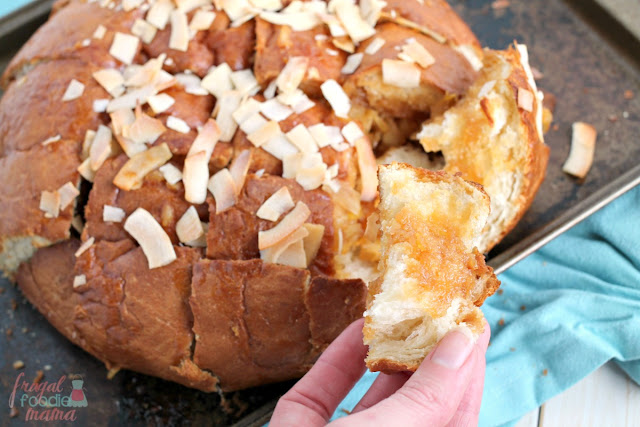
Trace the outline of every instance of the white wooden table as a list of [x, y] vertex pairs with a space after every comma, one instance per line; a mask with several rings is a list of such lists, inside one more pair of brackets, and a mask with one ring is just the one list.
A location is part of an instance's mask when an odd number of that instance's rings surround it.
[[534, 411], [530, 412], [520, 420], [516, 427], [634, 427], [640, 426], [640, 388], [632, 381], [614, 364], [611, 361], [563, 393], [553, 398]]

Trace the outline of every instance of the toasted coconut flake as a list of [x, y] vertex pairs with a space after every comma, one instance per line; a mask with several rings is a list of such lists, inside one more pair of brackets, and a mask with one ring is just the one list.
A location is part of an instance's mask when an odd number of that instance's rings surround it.
[[309, 63], [309, 58], [307, 57], [298, 56], [290, 58], [287, 63], [278, 76], [276, 80], [276, 84], [279, 90], [284, 93], [289, 93], [297, 89], [306, 74]]
[[315, 141], [318, 147], [322, 148], [330, 145], [329, 133], [327, 129], [327, 126], [322, 123], [317, 124], [309, 127], [307, 129]]
[[346, 58], [347, 60], [341, 71], [344, 74], [351, 74], [355, 72], [360, 65], [364, 56], [363, 53], [355, 53]]
[[459, 45], [454, 47], [454, 51], [455, 50], [459, 53], [464, 56], [467, 61], [472, 67], [474, 71], [479, 71], [483, 66], [482, 56], [481, 58], [473, 45]]
[[159, 114], [164, 112], [168, 110], [175, 102], [174, 98], [162, 92], [161, 94], [150, 96], [147, 101], [149, 105], [155, 114]]
[[58, 135], [51, 137], [48, 138], [43, 141], [42, 141], [41, 145], [45, 146], [58, 141], [61, 140], [61, 135], [58, 134]]
[[86, 158], [80, 165], [77, 169], [78, 172], [83, 178], [89, 182], [93, 182], [95, 177], [95, 171], [91, 169], [90, 162], [90, 158]]
[[284, 134], [281, 134], [274, 138], [273, 138], [262, 145], [261, 148], [262, 149], [275, 157], [280, 160], [283, 160], [286, 156], [297, 153], [298, 149], [290, 142]]
[[306, 167], [304, 165], [304, 158], [303, 160], [303, 165], [298, 171], [295, 178], [298, 183], [302, 186], [304, 190], [309, 191], [319, 188], [324, 182], [327, 169], [327, 165], [324, 163], [318, 163], [312, 166]]
[[138, 50], [139, 42], [138, 37], [132, 35], [116, 32], [114, 38], [113, 42], [109, 51], [110, 55], [122, 62], [126, 64], [131, 64]]
[[295, 205], [288, 188], [283, 186], [269, 197], [260, 207], [256, 213], [257, 217], [263, 219], [274, 222], [278, 221], [281, 215], [292, 209]]
[[177, 117], [173, 116], [168, 116], [166, 122], [166, 126], [171, 129], [183, 134], [189, 133], [191, 129], [187, 123], [183, 120]]
[[347, 118], [349, 111], [351, 108], [351, 104], [350, 100], [340, 85], [334, 79], [330, 79], [321, 84], [321, 90], [326, 100], [327, 100], [338, 117]]
[[276, 25], [285, 25], [291, 27], [293, 31], [309, 31], [322, 23], [317, 14], [308, 11], [287, 13], [273, 12], [263, 11], [259, 16], [266, 21]]
[[287, 139], [297, 147], [301, 152], [306, 153], [312, 153], [318, 151], [318, 147], [313, 136], [309, 132], [304, 124], [300, 123], [288, 132], [286, 134]]
[[486, 97], [493, 89], [495, 87], [496, 81], [497, 80], [492, 80], [487, 82], [483, 85], [478, 93], [478, 99], [482, 99]]
[[146, 21], [158, 29], [163, 30], [168, 22], [171, 14], [174, 8], [174, 3], [170, 0], [157, 0], [151, 7], [147, 13], [146, 17]]
[[263, 10], [276, 11], [282, 9], [283, 5], [281, 0], [250, 0], [250, 2], [253, 6]]
[[233, 112], [239, 108], [243, 97], [242, 93], [238, 91], [227, 91], [218, 99], [216, 120], [220, 128], [221, 133], [220, 140], [224, 142], [231, 141], [236, 132], [238, 126], [236, 122], [233, 118]]
[[173, 262], [177, 257], [170, 238], [162, 227], [149, 212], [142, 208], [137, 208], [127, 219], [124, 224], [124, 229], [137, 241], [146, 257], [148, 262], [149, 269], [165, 266]]
[[82, 234], [84, 228], [84, 224], [82, 218], [78, 215], [74, 215], [72, 218], [71, 222], [71, 226], [80, 234]]
[[127, 213], [121, 208], [109, 205], [104, 205], [103, 210], [103, 222], [110, 222], [119, 223], [123, 221]]
[[418, 24], [403, 17], [392, 14], [383, 11], [380, 15], [380, 20], [384, 22], [393, 22], [401, 26], [411, 29], [415, 30], [434, 39], [436, 41], [443, 44], [447, 42], [447, 38], [433, 30], [425, 26]]
[[166, 143], [151, 148], [135, 155], [128, 160], [122, 167], [113, 180], [114, 185], [123, 190], [127, 191], [140, 188], [145, 176], [152, 171], [163, 165], [173, 156]]
[[266, 118], [270, 120], [274, 120], [278, 122], [282, 121], [289, 117], [293, 113], [292, 109], [286, 106], [276, 99], [272, 99], [262, 103], [260, 111]]
[[234, 159], [229, 167], [229, 170], [233, 179], [235, 185], [236, 193], [239, 194], [244, 186], [247, 174], [249, 169], [251, 157], [251, 150], [244, 150]]
[[205, 125], [200, 130], [196, 138], [190, 148], [184, 163], [183, 175], [183, 179], [185, 190], [185, 198], [188, 202], [196, 204], [202, 203], [206, 200], [207, 184], [209, 180], [209, 161], [221, 134], [220, 130], [215, 120], [209, 119]]
[[97, 71], [92, 74], [93, 78], [113, 97], [117, 97], [121, 96], [124, 92], [124, 79], [122, 75], [118, 70], [112, 69], [104, 69]]
[[123, 134], [124, 130], [126, 128], [134, 123], [136, 118], [134, 112], [130, 109], [125, 109], [114, 110], [110, 115], [111, 121], [111, 126], [115, 134], [119, 135]]
[[271, 247], [275, 245], [284, 239], [290, 234], [303, 225], [310, 215], [311, 213], [307, 205], [300, 201], [299, 201], [293, 210], [286, 215], [275, 227], [265, 231], [260, 231], [258, 236], [259, 248], [261, 250]]
[[[329, 14], [319, 14], [321, 19], [329, 28], [331, 36], [335, 38], [347, 36], [347, 32], [340, 21], [335, 15]], [[323, 35], [317, 35], [320, 36], [325, 36]], [[324, 39], [326, 40], [326, 35]]]
[[336, 4], [335, 9], [336, 15], [343, 25], [353, 42], [357, 44], [366, 39], [374, 35], [376, 32], [374, 27], [362, 18], [360, 14], [360, 10], [358, 6], [348, 1], [341, 1]]
[[382, 66], [383, 82], [390, 85], [403, 88], [414, 88], [418, 87], [420, 83], [421, 73], [420, 69], [414, 64], [399, 60], [383, 59]]
[[179, 10], [173, 10], [170, 15], [171, 25], [171, 33], [169, 43], [169, 48], [180, 51], [185, 52], [187, 51], [190, 37], [189, 36], [189, 30], [187, 17], [185, 13]]
[[366, 47], [364, 52], [369, 55], [373, 55], [379, 51], [384, 45], [386, 42], [385, 40], [379, 37], [375, 37]]
[[163, 176], [166, 181], [171, 185], [175, 185], [182, 180], [182, 172], [177, 167], [170, 163], [167, 163], [159, 168], [159, 170]]
[[93, 101], [92, 107], [93, 111], [97, 113], [101, 113], [106, 112], [109, 103], [109, 99], [97, 99]]
[[111, 129], [103, 125], [99, 125], [98, 129], [91, 145], [90, 152], [90, 165], [93, 171], [97, 171], [112, 153], [112, 134]]
[[72, 79], [69, 84], [64, 94], [63, 93], [62, 101], [65, 102], [77, 99], [83, 94], [85, 86], [80, 82], [74, 79]]
[[231, 73], [230, 78], [236, 89], [242, 93], [251, 96], [256, 94], [260, 90], [260, 86], [255, 77], [251, 69], [247, 69], [243, 70], [237, 71]]
[[594, 156], [597, 133], [596, 129], [590, 124], [582, 122], [575, 122], [572, 126], [572, 134], [570, 154], [563, 166], [563, 171], [568, 174], [581, 178], [585, 177], [592, 165]]
[[232, 176], [228, 169], [224, 168], [219, 171], [211, 177], [208, 184], [208, 188], [214, 197], [216, 205], [216, 214], [226, 211], [234, 205], [237, 200], [235, 184]]
[[183, 86], [185, 92], [191, 94], [195, 95], [204, 96], [208, 95], [208, 91], [201, 86], [201, 79], [197, 75], [190, 73], [182, 73], [174, 75], [179, 84]]
[[60, 199], [60, 210], [63, 211], [70, 205], [73, 203], [76, 198], [80, 193], [77, 187], [71, 182], [67, 182], [56, 191], [59, 193]]
[[211, 0], [174, 0], [178, 9], [184, 13], [188, 13], [197, 8], [202, 7], [206, 7], [211, 5]]
[[337, 48], [348, 53], [354, 54], [355, 50], [355, 46], [351, 40], [345, 37], [339, 37], [341, 38], [336, 38], [332, 39], [332, 44]]
[[306, 260], [307, 266], [310, 265], [317, 255], [321, 245], [323, 236], [324, 236], [325, 226], [320, 224], [305, 223], [303, 226], [309, 234], [303, 238], [304, 249], [306, 256]]
[[133, 124], [124, 129], [123, 136], [129, 139], [135, 143], [152, 143], [156, 141], [158, 137], [164, 133], [167, 130], [160, 120], [151, 117], [141, 112], [139, 105], [136, 109], [136, 118]]
[[359, 138], [355, 144], [358, 157], [358, 163], [360, 171], [361, 183], [361, 201], [369, 202], [376, 198], [377, 192], [378, 181], [377, 174], [377, 166], [375, 157], [373, 153], [371, 145], [366, 138]]
[[235, 21], [242, 18], [247, 15], [252, 13], [253, 9], [247, 0], [219, 0], [216, 8], [223, 9], [228, 16], [231, 21]]
[[176, 231], [179, 241], [185, 244], [196, 241], [204, 235], [204, 230], [197, 211], [194, 206], [190, 206], [176, 224]]
[[152, 42], [155, 37], [157, 32], [157, 28], [146, 21], [141, 19], [136, 19], [131, 29], [131, 33], [136, 36], [140, 38], [144, 43], [148, 44]]
[[337, 192], [333, 187], [324, 188], [326, 192], [334, 193], [333, 201], [338, 205], [355, 215], [360, 215], [361, 205], [361, 194], [346, 183], [342, 182], [339, 182]]
[[249, 98], [243, 102], [240, 107], [235, 110], [232, 115], [237, 124], [241, 124], [253, 116], [260, 111], [262, 103], [252, 98]]
[[95, 138], [96, 132], [92, 130], [87, 130], [84, 138], [82, 147], [81, 158], [83, 160], [88, 158], [90, 153], [90, 148], [94, 138]]
[[276, 80], [274, 79], [268, 84], [267, 88], [263, 91], [263, 95], [265, 99], [269, 100], [275, 97], [276, 92], [277, 88]]
[[[306, 254], [303, 248], [304, 242], [303, 238], [308, 237], [308, 232], [305, 227], [300, 227], [280, 242], [272, 247], [260, 251], [262, 261], [270, 263], [276, 263], [293, 266], [299, 268], [306, 268]], [[304, 259], [302, 255], [305, 255]]]
[[[296, 175], [300, 169], [304, 153], [297, 152], [287, 155], [282, 159], [283, 163], [283, 168], [282, 177], [288, 179], [295, 179]], [[321, 155], [320, 153], [314, 154], [313, 155]]]
[[98, 25], [92, 36], [95, 39], [99, 39], [97, 40], [103, 39], [104, 35], [105, 35], [107, 30], [106, 27], [101, 24], [99, 25]]
[[293, 92], [289, 93], [283, 93], [278, 95], [277, 98], [279, 101], [285, 105], [291, 106], [296, 114], [301, 114], [305, 111], [315, 106], [315, 103], [308, 98], [306, 94], [299, 89], [297, 89]]
[[518, 90], [517, 95], [518, 107], [524, 110], [529, 112], [533, 112], [534, 96], [532, 92], [526, 89], [519, 87]]
[[[378, 20], [384, 7], [386, 6], [386, 2], [382, 0], [361, 0], [359, 4], [361, 16], [365, 19], [370, 26], [375, 27]], [[420, 0], [417, 1], [421, 2]]]
[[122, 9], [128, 12], [132, 10], [141, 6], [144, 1], [145, 0], [122, 0]]
[[220, 98], [224, 93], [233, 89], [231, 78], [232, 71], [229, 65], [225, 62], [212, 69], [202, 80], [201, 86], [217, 98]]
[[87, 281], [86, 275], [82, 274], [80, 275], [78, 275], [74, 276], [73, 284], [73, 288], [75, 289], [83, 286], [86, 285]]
[[379, 218], [378, 213], [374, 212], [367, 218], [366, 227], [364, 234], [364, 237], [368, 240], [375, 243], [378, 239], [378, 234], [380, 229]]
[[216, 13], [212, 11], [208, 11], [200, 9], [195, 14], [189, 23], [189, 27], [191, 31], [195, 32], [208, 30], [215, 19]]
[[345, 139], [353, 146], [357, 140], [364, 137], [364, 134], [360, 127], [354, 122], [350, 122], [342, 128], [341, 132]]
[[42, 191], [40, 200], [39, 209], [44, 212], [45, 218], [56, 218], [59, 216], [61, 199], [58, 191]]
[[119, 145], [128, 157], [132, 157], [139, 153], [140, 153], [148, 149], [147, 145], [143, 143], [135, 143], [127, 138], [121, 135], [116, 135], [116, 139]]
[[282, 132], [277, 121], [271, 121], [267, 122], [259, 129], [248, 134], [247, 139], [256, 147], [260, 147], [265, 143], [283, 133]]
[[157, 89], [149, 85], [127, 92], [126, 94], [112, 100], [110, 102], [107, 108], [107, 112], [112, 112], [119, 109], [128, 109], [133, 110], [137, 105], [141, 105], [147, 102], [147, 99], [151, 96], [157, 94]]
[[258, 131], [268, 123], [267, 120], [262, 117], [259, 113], [256, 113], [251, 116], [239, 124], [241, 129], [245, 134], [249, 135], [253, 133]]
[[413, 38], [410, 38], [402, 47], [402, 53], [408, 56], [412, 61], [416, 63], [423, 68], [427, 68], [435, 63], [435, 59], [427, 49]]
[[95, 237], [91, 237], [84, 241], [74, 254], [76, 258], [80, 257], [82, 254], [92, 247], [95, 242]]

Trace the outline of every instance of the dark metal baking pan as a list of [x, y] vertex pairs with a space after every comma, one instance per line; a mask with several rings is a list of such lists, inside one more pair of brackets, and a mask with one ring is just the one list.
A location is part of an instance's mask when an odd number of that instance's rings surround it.
[[[545, 243], [640, 182], [640, 143], [640, 42], [593, 0], [539, 1], [535, 2], [513, 1], [509, 7], [499, 10], [492, 9], [490, 0], [451, 0], [452, 5], [469, 24], [483, 44], [495, 48], [504, 48], [515, 39], [528, 45], [532, 64], [544, 74], [538, 85], [557, 98], [553, 129], [545, 136], [551, 152], [547, 176], [531, 208], [513, 232], [489, 254], [490, 263], [498, 271], [503, 271]], [[89, 407], [77, 410], [80, 424], [119, 425], [259, 425], [267, 421], [277, 398], [294, 383], [289, 382], [260, 387], [221, 396], [200, 392], [158, 379], [127, 371], [119, 373], [110, 381], [102, 364], [57, 333], [31, 306], [14, 286], [5, 280], [0, 283], [0, 329], [0, 399], [7, 402], [18, 373], [23, 372], [29, 381], [48, 364], [52, 368], [44, 371], [45, 379], [53, 382], [63, 375], [79, 372], [83, 377]], [[51, 0], [34, 3], [0, 20], [0, 68], [4, 67], [30, 35], [44, 20]], [[562, 173], [561, 166], [569, 152], [571, 123], [583, 120], [594, 125], [599, 133], [594, 165], [585, 180], [581, 182]], [[8, 418], [9, 408], [0, 408], [1, 425], [24, 424], [24, 412], [15, 418]], [[16, 371], [11, 364], [18, 359], [26, 363], [22, 371]], [[623, 94], [629, 90], [637, 95], [630, 99]]]

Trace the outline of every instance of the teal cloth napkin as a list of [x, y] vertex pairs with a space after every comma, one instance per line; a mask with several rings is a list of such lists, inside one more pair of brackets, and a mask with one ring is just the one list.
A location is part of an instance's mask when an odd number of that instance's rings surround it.
[[37, 0], [0, 0], [0, 18], [26, 5]]
[[[635, 382], [640, 383], [640, 188], [636, 188], [542, 248], [500, 276], [502, 293], [489, 298], [482, 307], [492, 330], [491, 344], [487, 353], [487, 367], [480, 426], [495, 426], [512, 425], [525, 414], [571, 386], [613, 358]], [[343, 416], [354, 407], [377, 376], [367, 372], [334, 413], [334, 417]]]

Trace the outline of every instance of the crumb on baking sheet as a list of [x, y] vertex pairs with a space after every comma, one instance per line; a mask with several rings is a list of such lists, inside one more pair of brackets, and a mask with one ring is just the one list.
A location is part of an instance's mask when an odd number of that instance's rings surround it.
[[547, 376], [548, 372], [548, 369], [544, 369], [542, 372], [543, 377], [544, 376]]
[[39, 384], [42, 379], [44, 378], [44, 374], [43, 370], [37, 370], [36, 375], [33, 380], [34, 385], [35, 384]]
[[19, 413], [18, 409], [14, 406], [15, 407], [11, 407], [10, 412], [9, 414], [10, 418], [14, 418], [18, 416], [19, 414]]
[[11, 299], [11, 308], [14, 312], [17, 309], [18, 305], [17, 301], [15, 299]]
[[634, 92], [631, 90], [625, 90], [624, 95], [624, 99], [629, 100], [633, 99], [634, 97]]
[[521, 311], [525, 311], [526, 310], [526, 306], [525, 305], [521, 305], [520, 309]]
[[500, 326], [504, 326], [505, 325], [505, 321], [504, 318], [500, 318], [498, 322], [499, 327]]
[[13, 329], [9, 327], [10, 328], [7, 328], [5, 332], [7, 339], [10, 339], [13, 335]]
[[502, 289], [498, 289], [497, 292], [498, 295], [503, 295], [504, 290]]
[[21, 360], [17, 360], [13, 362], [13, 365], [12, 365], [15, 370], [18, 370], [24, 368], [25, 365], [23, 361]]
[[509, 351], [510, 350], [512, 352], [513, 352], [517, 349], [514, 347], [510, 347]]
[[618, 121], [618, 117], [615, 115], [610, 115], [608, 118], [608, 120], [612, 123], [614, 123]]
[[510, 6], [510, 0], [494, 0], [491, 5], [492, 9], [497, 10], [504, 9]]

